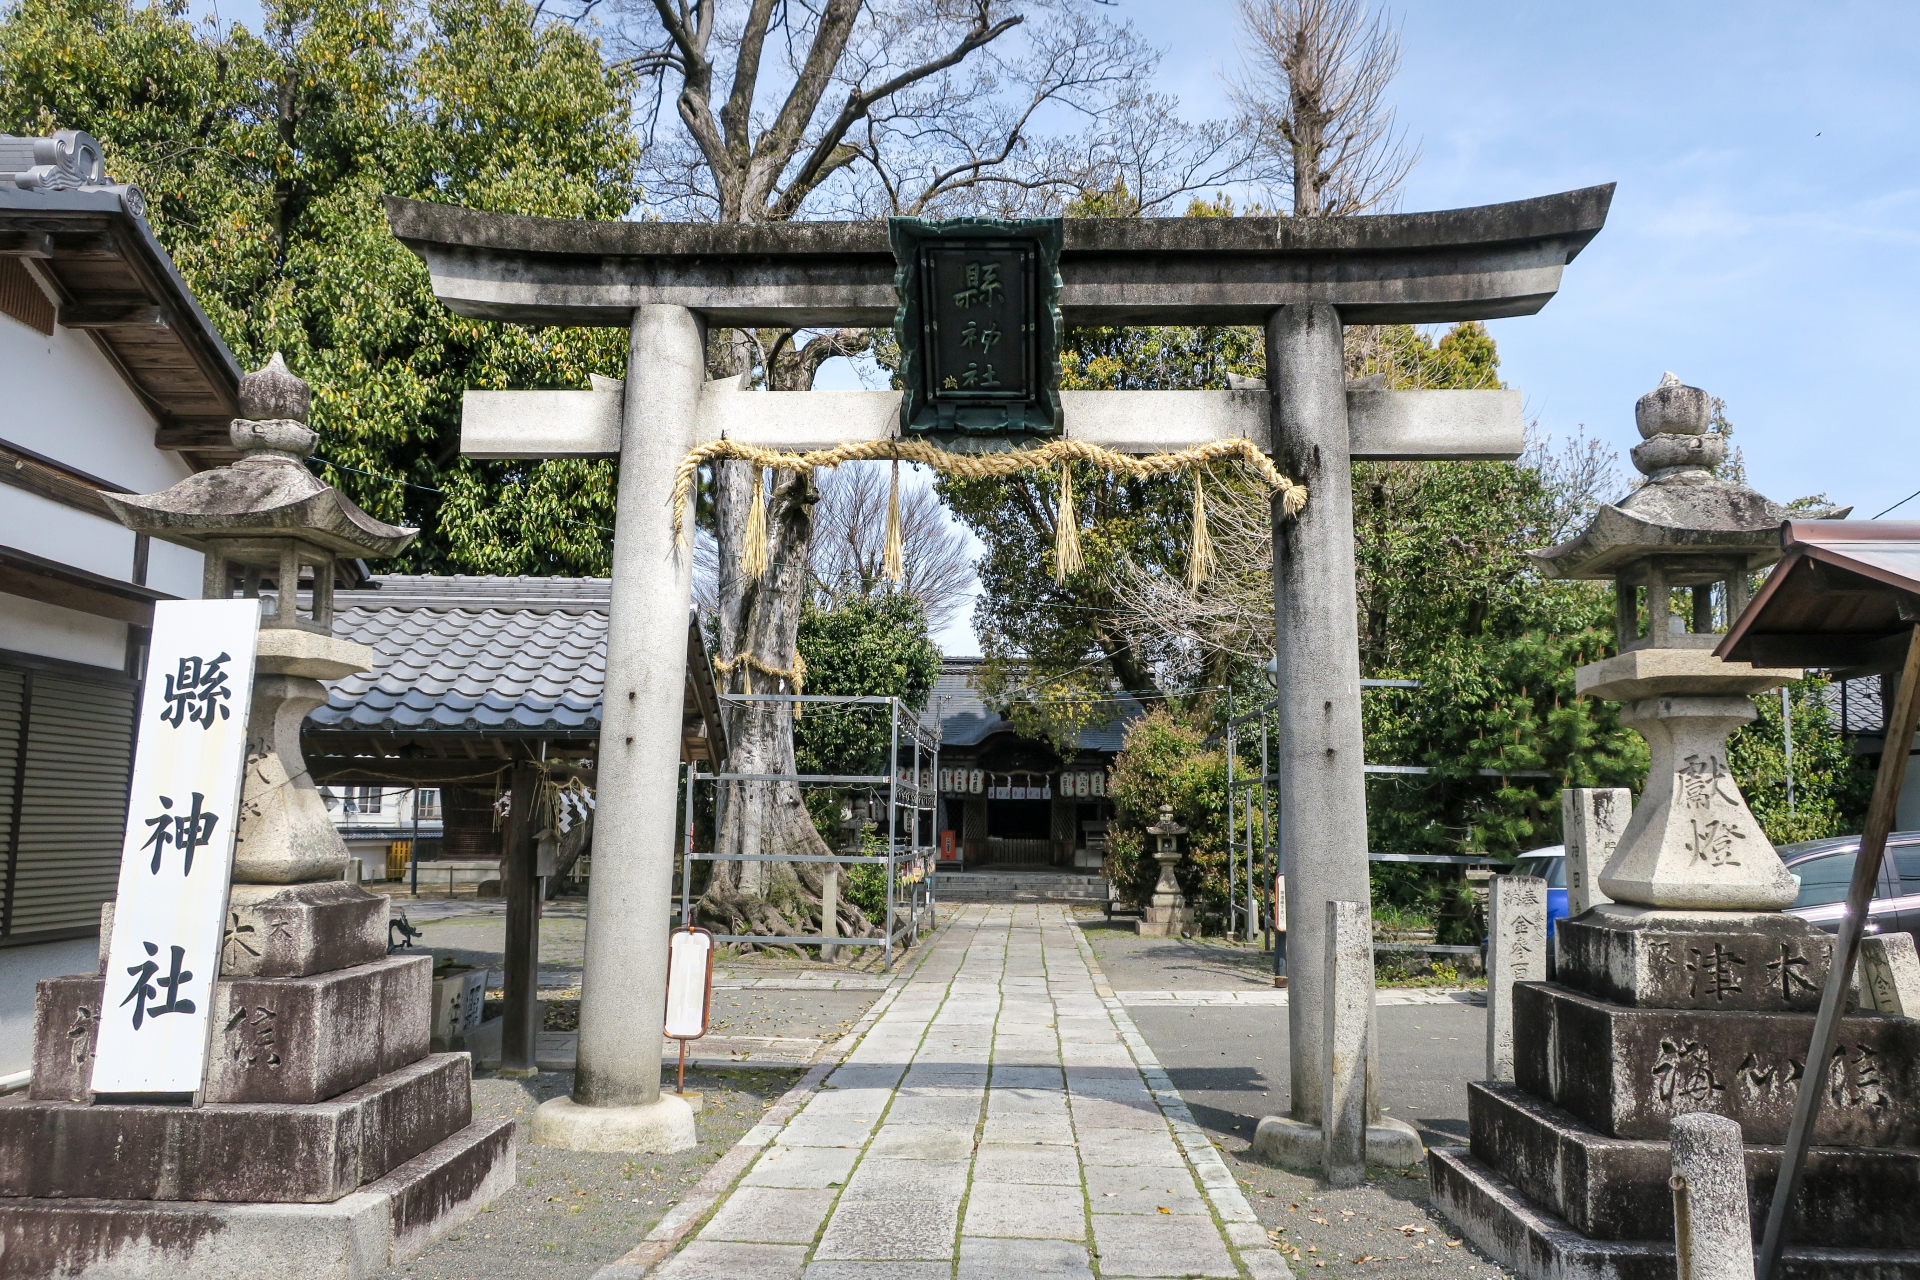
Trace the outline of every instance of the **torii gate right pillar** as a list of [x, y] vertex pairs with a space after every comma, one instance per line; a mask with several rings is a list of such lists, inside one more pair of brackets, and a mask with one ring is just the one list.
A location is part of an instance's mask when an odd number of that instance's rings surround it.
[[[1280, 471], [1305, 485], [1310, 498], [1299, 517], [1284, 516], [1278, 498], [1273, 505], [1273, 578], [1275, 601], [1280, 846], [1286, 878], [1291, 1117], [1309, 1126], [1321, 1124], [1326, 902], [1370, 902], [1366, 801], [1364, 788], [1350, 451], [1342, 321], [1335, 307], [1322, 303], [1278, 308], [1266, 324], [1268, 384], [1271, 391], [1272, 455]], [[1372, 999], [1371, 960], [1366, 973], [1352, 975]]]

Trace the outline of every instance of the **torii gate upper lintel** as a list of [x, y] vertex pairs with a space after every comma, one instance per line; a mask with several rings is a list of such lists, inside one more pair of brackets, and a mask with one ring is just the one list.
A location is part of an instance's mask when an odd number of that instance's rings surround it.
[[[535, 1141], [574, 1148], [668, 1151], [693, 1145], [693, 1119], [683, 1102], [660, 1094], [658, 1010], [664, 1007], [685, 635], [692, 569], [668, 517], [676, 467], [694, 446], [721, 436], [790, 451], [899, 436], [899, 392], [740, 393], [735, 380], [705, 380], [706, 327], [891, 325], [896, 307], [893, 258], [883, 223], [692, 224], [566, 221], [487, 213], [388, 198], [392, 232], [427, 263], [437, 298], [459, 315], [523, 323], [630, 327], [630, 363], [624, 389], [466, 393], [462, 451], [473, 457], [617, 456], [621, 458], [592, 881], [575, 1090], [536, 1113]], [[1070, 219], [1060, 253], [1061, 309], [1067, 325], [1259, 324], [1265, 329], [1270, 390], [1062, 392], [1063, 435], [1127, 453], [1153, 453], [1235, 436], [1252, 440], [1311, 495], [1300, 516], [1274, 522], [1281, 832], [1288, 882], [1292, 1122], [1318, 1129], [1325, 1119], [1351, 1159], [1361, 1159], [1369, 1113], [1365, 1092], [1322, 1077], [1326, 902], [1369, 900], [1350, 473], [1352, 459], [1515, 459], [1523, 442], [1519, 392], [1359, 390], [1346, 385], [1342, 327], [1349, 323], [1430, 323], [1534, 314], [1556, 293], [1564, 267], [1604, 225], [1612, 184], [1511, 203], [1442, 212], [1344, 218]]]

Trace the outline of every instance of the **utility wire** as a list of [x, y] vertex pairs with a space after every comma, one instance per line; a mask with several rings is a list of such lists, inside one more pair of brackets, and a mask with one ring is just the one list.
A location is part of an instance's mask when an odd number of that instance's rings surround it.
[[1878, 519], [1917, 497], [1920, 497], [1920, 489], [1912, 493], [1873, 516], [1872, 519]]

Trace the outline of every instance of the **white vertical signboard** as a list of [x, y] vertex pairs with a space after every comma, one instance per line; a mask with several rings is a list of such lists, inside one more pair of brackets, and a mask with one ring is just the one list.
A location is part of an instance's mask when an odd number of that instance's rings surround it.
[[197, 1094], [202, 1087], [214, 982], [218, 976], [236, 827], [260, 609], [258, 600], [157, 602], [139, 719], [136, 755], [91, 1086], [93, 1094]]

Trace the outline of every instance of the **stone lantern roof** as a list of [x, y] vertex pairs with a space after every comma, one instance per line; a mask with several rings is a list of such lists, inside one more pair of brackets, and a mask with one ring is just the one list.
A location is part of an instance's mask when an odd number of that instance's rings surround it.
[[[1617, 503], [1603, 505], [1590, 525], [1569, 541], [1530, 553], [1547, 576], [1564, 579], [1612, 579], [1616, 585], [1618, 648], [1622, 654], [1645, 649], [1712, 649], [1719, 641], [1716, 627], [1738, 616], [1748, 603], [1750, 573], [1779, 559], [1779, 530], [1790, 512], [1746, 486], [1714, 477], [1713, 470], [1725, 459], [1725, 437], [1708, 431], [1712, 403], [1706, 390], [1686, 385], [1670, 372], [1635, 405], [1636, 422], [1643, 439], [1630, 454], [1646, 481]], [[1670, 599], [1673, 589], [1691, 589], [1691, 618], [1671, 616]], [[1800, 514], [1813, 519], [1843, 518], [1849, 507]], [[1643, 591], [1646, 633], [1640, 633]]]
[[[1716, 478], [1711, 471], [1725, 459], [1725, 438], [1708, 432], [1711, 404], [1707, 391], [1685, 385], [1670, 371], [1655, 389], [1639, 399], [1634, 416], [1643, 441], [1631, 451], [1632, 462], [1647, 480], [1618, 502], [1602, 506], [1592, 523], [1569, 541], [1531, 553], [1547, 576], [1566, 579], [1607, 579], [1652, 557], [1737, 559], [1746, 571], [1764, 567], [1779, 559], [1779, 529], [1790, 513], [1783, 507], [1746, 486]], [[1839, 508], [1828, 512], [1802, 513], [1802, 518], [1838, 518], [1851, 508]], [[1708, 582], [1722, 576], [1703, 563]], [[1672, 580], [1674, 586], [1695, 584]]]
[[293, 375], [277, 352], [263, 369], [240, 378], [240, 416], [232, 421], [229, 438], [243, 456], [233, 464], [193, 475], [162, 492], [149, 495], [103, 495], [124, 525], [135, 531], [210, 553], [233, 541], [295, 538], [341, 557], [386, 558], [400, 553], [418, 536], [418, 530], [392, 526], [373, 518], [336, 489], [313, 476], [303, 464], [317, 442], [317, 434], [306, 425], [311, 395], [306, 383]]
[[[230, 599], [237, 582], [242, 595], [255, 599], [268, 581], [277, 586], [274, 608], [261, 616], [264, 629], [299, 629], [325, 637], [331, 632], [336, 563], [343, 558], [385, 559], [405, 549], [419, 533], [374, 519], [336, 489], [314, 477], [304, 465], [318, 438], [306, 424], [312, 393], [275, 352], [266, 367], [239, 379], [238, 400], [241, 416], [230, 421], [229, 438], [242, 457], [230, 465], [195, 474], [160, 493], [148, 495], [101, 495], [121, 522], [135, 532], [192, 547], [205, 555], [204, 599]], [[312, 571], [311, 612], [301, 617], [297, 599], [303, 570]], [[315, 678], [332, 678], [365, 668], [366, 662], [358, 658]]]

